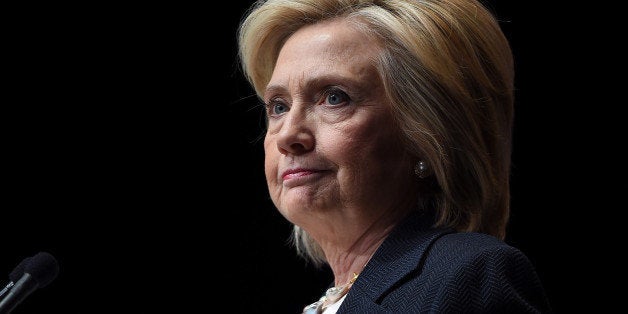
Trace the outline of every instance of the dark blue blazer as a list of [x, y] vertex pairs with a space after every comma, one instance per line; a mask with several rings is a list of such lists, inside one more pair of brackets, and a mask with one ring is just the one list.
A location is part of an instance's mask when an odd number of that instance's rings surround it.
[[337, 313], [551, 313], [551, 308], [543, 287], [535, 270], [529, 259], [519, 250], [489, 235], [478, 233], [459, 233], [449, 229], [437, 229], [429, 228], [433, 220], [413, 213], [390, 234], [378, 249], [351, 288]]

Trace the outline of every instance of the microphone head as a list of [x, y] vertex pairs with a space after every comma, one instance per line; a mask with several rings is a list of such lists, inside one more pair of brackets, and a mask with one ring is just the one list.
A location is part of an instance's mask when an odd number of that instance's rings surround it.
[[47, 285], [57, 277], [59, 270], [59, 266], [56, 258], [49, 253], [45, 252], [40, 252], [29, 258], [24, 267], [24, 273], [28, 273], [35, 279], [38, 284], [39, 289]]
[[28, 257], [24, 259], [10, 272], [9, 277], [10, 281], [14, 282], [14, 283], [18, 281], [21, 278], [25, 271], [26, 264], [30, 261], [31, 257]]

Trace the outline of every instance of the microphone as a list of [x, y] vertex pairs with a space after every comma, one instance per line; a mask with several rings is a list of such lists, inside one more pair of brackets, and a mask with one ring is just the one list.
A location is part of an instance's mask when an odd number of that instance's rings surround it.
[[0, 291], [0, 297], [1, 297], [10, 290], [21, 277], [23, 275], [26, 263], [32, 258], [30, 257], [24, 259], [13, 269], [9, 275], [10, 282]]
[[[10, 277], [20, 277], [10, 289], [6, 296], [0, 303], [0, 314], [5, 314], [9, 313], [28, 296], [37, 289], [45, 287], [57, 277], [59, 270], [59, 266], [57, 260], [50, 254], [46, 252], [39, 252], [33, 256], [24, 260], [11, 272]], [[12, 283], [18, 278], [11, 278]]]

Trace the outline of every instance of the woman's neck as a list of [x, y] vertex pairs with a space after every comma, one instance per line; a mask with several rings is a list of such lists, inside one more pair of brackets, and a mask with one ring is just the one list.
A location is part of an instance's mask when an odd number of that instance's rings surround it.
[[[373, 255], [394, 227], [398, 219], [391, 221], [388, 219], [378, 219], [362, 231], [361, 234], [353, 236], [354, 242], [322, 242], [321, 246], [334, 276], [335, 285], [340, 286], [354, 279], [355, 274], [360, 274]], [[344, 239], [350, 239], [352, 236], [348, 233]]]
[[339, 214], [332, 218], [328, 217], [325, 222], [312, 225], [312, 229], [307, 232], [313, 237], [320, 246], [325, 255], [326, 260], [333, 273], [336, 286], [345, 284], [362, 271], [370, 259], [396, 225], [410, 212], [416, 208], [413, 202], [400, 202], [396, 206], [387, 208], [389, 210], [368, 211], [363, 208], [342, 211], [338, 211]]

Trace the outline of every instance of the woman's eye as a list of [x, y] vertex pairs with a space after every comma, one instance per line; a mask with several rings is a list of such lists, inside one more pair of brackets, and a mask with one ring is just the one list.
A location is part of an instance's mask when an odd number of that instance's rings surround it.
[[333, 90], [328, 92], [326, 98], [326, 102], [330, 105], [336, 106], [344, 103], [349, 101], [349, 97], [345, 92], [338, 90]]
[[276, 102], [269, 104], [269, 113], [272, 115], [279, 115], [284, 113], [288, 111], [289, 107], [284, 104]]

